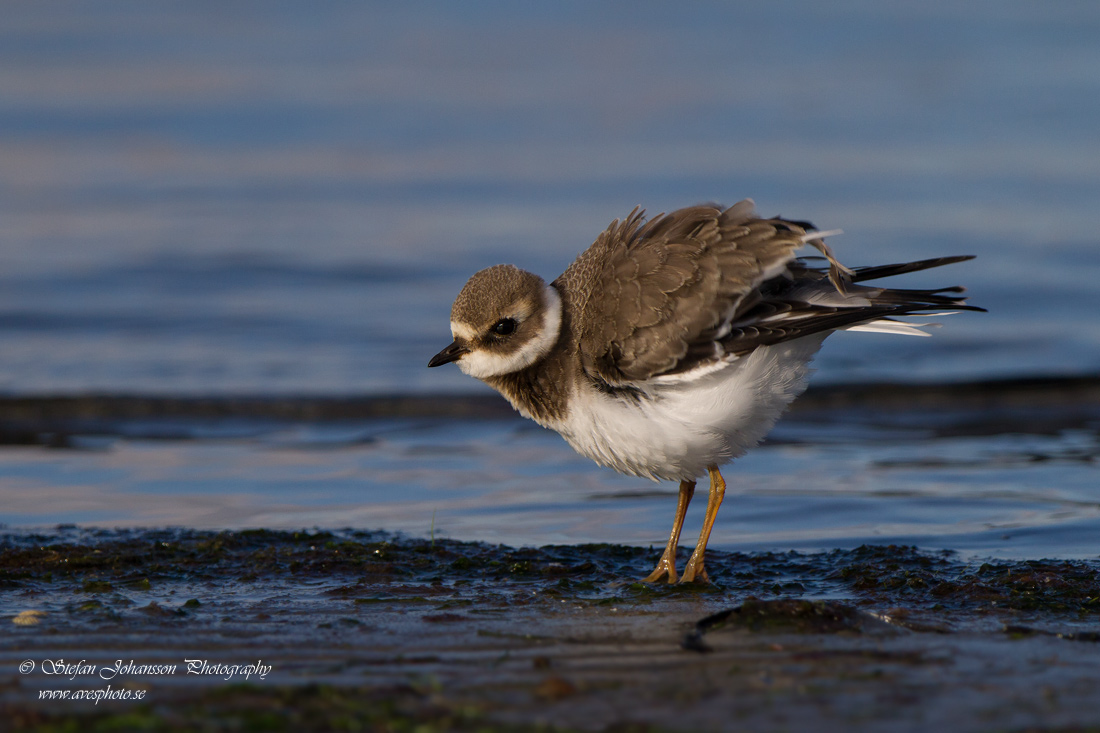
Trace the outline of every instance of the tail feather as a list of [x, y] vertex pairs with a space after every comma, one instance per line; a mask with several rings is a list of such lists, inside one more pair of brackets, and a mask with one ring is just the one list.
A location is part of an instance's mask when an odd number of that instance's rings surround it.
[[[973, 256], [948, 256], [905, 263], [849, 269], [839, 265], [827, 254], [828, 269], [810, 265], [817, 257], [803, 257], [789, 263], [787, 273], [766, 282], [744, 310], [735, 314], [734, 320], [715, 332], [715, 342], [728, 354], [740, 356], [757, 348], [829, 331], [844, 330], [927, 336], [920, 328], [938, 325], [895, 320], [910, 316], [938, 316], [960, 311], [985, 312], [983, 308], [966, 304], [965, 289], [959, 286], [930, 289], [897, 289], [873, 285], [854, 285], [859, 282], [919, 271], [969, 260]], [[846, 282], [837, 282], [838, 273]]]
[[927, 290], [883, 288], [877, 293], [870, 296], [871, 302], [877, 305], [890, 305], [907, 307], [917, 311], [947, 307], [954, 309], [983, 312], [987, 309], [976, 306], [966, 305], [966, 297], [960, 297], [956, 294], [965, 292], [965, 288], [957, 286]]

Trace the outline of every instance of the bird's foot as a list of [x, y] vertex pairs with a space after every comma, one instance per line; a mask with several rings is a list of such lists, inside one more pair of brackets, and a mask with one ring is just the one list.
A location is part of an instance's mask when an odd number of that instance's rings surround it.
[[656, 583], [666, 576], [668, 577], [667, 583], [672, 584], [677, 583], [677, 576], [674, 557], [670, 558], [667, 551], [662, 555], [655, 568], [651, 574], [641, 580], [645, 583]]
[[704, 565], [704, 557], [700, 554], [693, 554], [687, 564], [684, 572], [679, 581], [681, 584], [694, 582], [709, 583], [710, 581]]

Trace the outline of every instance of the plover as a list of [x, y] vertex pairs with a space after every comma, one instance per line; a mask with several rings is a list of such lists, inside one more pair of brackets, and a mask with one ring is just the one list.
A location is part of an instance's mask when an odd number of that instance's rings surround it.
[[[700, 536], [679, 582], [706, 581], [705, 551], [726, 487], [718, 468], [756, 445], [806, 386], [812, 358], [830, 333], [841, 329], [927, 336], [920, 325], [898, 321], [894, 317], [982, 309], [966, 305], [962, 287], [912, 290], [866, 286], [863, 282], [963, 261], [971, 256], [951, 256], [898, 264], [849, 269], [838, 262], [823, 240], [834, 232], [818, 232], [807, 222], [756, 216], [751, 199], [725, 209], [705, 204], [646, 219], [640, 209], [613, 223], [553, 283], [511, 265], [497, 265], [475, 273], [456, 297], [449, 322], [454, 341], [428, 361], [429, 368], [455, 361], [462, 371], [494, 387], [523, 415], [561, 434], [577, 452], [624, 474], [681, 482], [673, 526], [664, 552], [646, 582], [677, 582], [676, 554], [684, 518], [698, 478], [709, 473], [710, 493]], [[794, 253], [806, 244], [816, 248], [819, 256], [803, 259]]]

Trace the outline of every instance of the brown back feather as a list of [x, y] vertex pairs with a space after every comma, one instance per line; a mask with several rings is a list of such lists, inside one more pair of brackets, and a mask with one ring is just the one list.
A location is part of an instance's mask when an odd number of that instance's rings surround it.
[[584, 370], [592, 377], [613, 386], [660, 375], [712, 357], [714, 329], [726, 318], [756, 304], [752, 295], [766, 273], [773, 274], [802, 244], [808, 224], [754, 217], [751, 201], [744, 201], [725, 210], [712, 206], [689, 207], [644, 222], [643, 212], [636, 208], [624, 221], [616, 220], [555, 282], [566, 301], [563, 305], [574, 314], [575, 347]]

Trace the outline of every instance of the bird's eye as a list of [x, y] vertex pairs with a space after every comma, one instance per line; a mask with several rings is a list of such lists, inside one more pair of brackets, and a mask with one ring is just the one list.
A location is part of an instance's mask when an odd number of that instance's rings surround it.
[[490, 330], [495, 334], [503, 336], [512, 334], [516, 330], [517, 322], [511, 318], [504, 318], [495, 323]]

